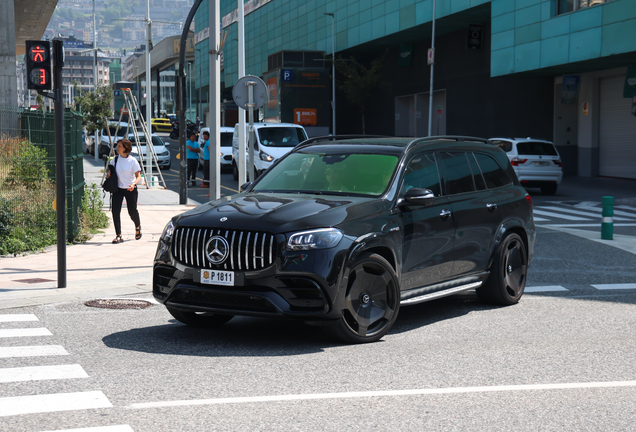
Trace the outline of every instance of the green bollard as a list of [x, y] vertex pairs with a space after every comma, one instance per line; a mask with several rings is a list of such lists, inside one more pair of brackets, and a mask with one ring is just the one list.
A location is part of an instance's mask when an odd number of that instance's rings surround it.
[[610, 196], [604, 196], [602, 199], [602, 219], [601, 234], [601, 238], [605, 240], [613, 240], [613, 215], [614, 197]]

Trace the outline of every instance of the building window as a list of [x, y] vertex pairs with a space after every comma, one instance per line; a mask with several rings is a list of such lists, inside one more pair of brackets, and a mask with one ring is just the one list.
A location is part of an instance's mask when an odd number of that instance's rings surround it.
[[614, 0], [557, 0], [557, 14], [561, 14], [571, 12], [582, 9], [602, 4]]

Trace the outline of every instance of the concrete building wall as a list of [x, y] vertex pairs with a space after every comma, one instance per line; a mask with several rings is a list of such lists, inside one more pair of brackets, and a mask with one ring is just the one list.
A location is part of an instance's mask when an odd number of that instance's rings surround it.
[[17, 94], [16, 53], [15, 24], [14, 0], [0, 0], [0, 106], [15, 107], [18, 101]]

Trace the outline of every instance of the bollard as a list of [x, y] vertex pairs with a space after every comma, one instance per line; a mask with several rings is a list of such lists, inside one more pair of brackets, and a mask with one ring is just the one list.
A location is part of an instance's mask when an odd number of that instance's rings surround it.
[[605, 240], [613, 240], [613, 215], [614, 197], [610, 196], [604, 196], [602, 199], [602, 219], [601, 234], [601, 238]]

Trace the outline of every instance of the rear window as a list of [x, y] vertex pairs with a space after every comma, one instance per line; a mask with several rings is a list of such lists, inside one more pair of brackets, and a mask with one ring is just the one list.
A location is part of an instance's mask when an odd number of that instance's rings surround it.
[[491, 143], [498, 147], [507, 152], [510, 152], [512, 149], [512, 142], [504, 140], [491, 140]]
[[549, 143], [541, 142], [523, 142], [517, 144], [517, 150], [519, 155], [537, 155], [556, 156], [558, 155], [555, 148], [553, 144]]

